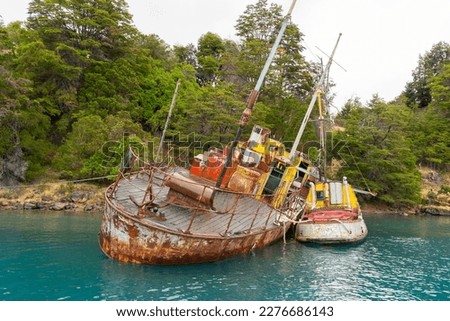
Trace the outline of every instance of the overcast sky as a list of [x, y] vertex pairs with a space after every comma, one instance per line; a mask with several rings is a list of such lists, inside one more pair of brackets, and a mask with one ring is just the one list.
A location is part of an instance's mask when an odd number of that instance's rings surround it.
[[[450, 42], [450, 0], [298, 0], [291, 21], [296, 24], [305, 35], [306, 55], [311, 60], [317, 55], [327, 59], [316, 47], [328, 53], [332, 50], [339, 33], [343, 34], [334, 60], [347, 69], [347, 73], [335, 65], [331, 70], [331, 76], [336, 84], [334, 91], [336, 95], [335, 104], [339, 108], [350, 98], [358, 95], [365, 103], [376, 93], [388, 101], [400, 95], [407, 81], [411, 80], [411, 72], [416, 67], [419, 56], [430, 50], [432, 45], [440, 41]], [[236, 39], [234, 27], [238, 18], [249, 4], [254, 4], [258, 0], [127, 0], [137, 28], [145, 34], [156, 34], [170, 45], [192, 43], [196, 44], [200, 36], [208, 32], [214, 32], [225, 38]], [[0, 13], [5, 23], [26, 19], [29, 0], [0, 0]], [[270, 0], [267, 2], [282, 5], [286, 13], [292, 0]]]

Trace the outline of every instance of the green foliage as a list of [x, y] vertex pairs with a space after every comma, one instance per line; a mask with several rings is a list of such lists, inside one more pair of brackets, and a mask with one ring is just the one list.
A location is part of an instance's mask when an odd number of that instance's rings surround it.
[[[62, 177], [77, 178], [104, 176], [117, 172], [130, 143], [146, 159], [152, 160], [166, 120], [177, 80], [181, 78], [181, 85], [166, 138], [182, 145], [196, 139], [201, 148], [228, 144], [233, 138], [248, 95], [255, 84], [283, 20], [281, 6], [260, 0], [247, 7], [236, 23], [237, 43], [209, 32], [200, 37], [196, 45], [169, 47], [159, 36], [141, 34], [134, 28], [125, 0], [31, 0], [29, 7], [29, 17], [26, 24], [17, 22], [6, 26], [0, 24], [0, 159], [0, 165], [13, 158], [20, 166], [18, 171], [3, 172], [0, 181], [13, 177], [17, 180], [39, 178], [49, 167], [58, 170]], [[449, 166], [450, 68], [448, 43], [440, 42], [422, 56], [402, 96], [394, 103], [386, 103], [376, 96], [366, 107], [357, 99], [348, 102], [336, 119], [336, 124], [346, 129], [335, 134], [328, 152], [344, 164], [338, 174], [348, 176], [352, 184], [363, 187], [368, 186], [384, 201], [395, 206], [417, 204], [420, 199], [419, 191], [420, 179], [416, 167], [417, 162], [445, 169]], [[303, 35], [297, 26], [291, 24], [287, 28], [256, 103], [251, 124], [245, 130], [244, 135], [249, 133], [253, 123], [269, 127], [275, 137], [289, 144], [295, 137], [309, 102], [314, 80], [320, 73], [320, 66], [308, 63], [303, 56]], [[300, 149], [306, 152], [317, 152], [317, 140], [312, 121], [307, 126]]]
[[96, 115], [92, 115], [83, 117], [73, 124], [73, 128], [64, 145], [59, 148], [58, 153], [55, 159], [54, 163], [57, 168], [71, 174], [72, 177], [83, 168], [83, 162], [93, 156], [96, 152], [100, 150], [104, 142], [107, 141], [107, 128], [102, 119], [102, 118]]
[[64, 49], [61, 55], [67, 63], [79, 66], [91, 60], [97, 61], [115, 59], [124, 55], [129, 49], [131, 38], [137, 33], [132, 24], [132, 17], [128, 11], [128, 6], [125, 0], [68, 0], [64, 1], [44, 0], [33, 0], [29, 5], [28, 27], [32, 30], [36, 30], [46, 47], [52, 51], [64, 44]]
[[248, 5], [243, 14], [238, 18], [236, 26], [237, 35], [244, 39], [250, 40], [259, 39], [266, 42], [272, 42], [276, 36], [282, 16], [282, 10], [281, 6], [271, 3], [269, 7], [267, 0], [259, 0], [253, 5]]
[[136, 113], [140, 113], [134, 101], [136, 96], [141, 90], [139, 82], [143, 78], [142, 71], [138, 68], [143, 67], [143, 71], [148, 70], [147, 58], [142, 58], [144, 62], [134, 56], [131, 57], [121, 58], [111, 62], [99, 62], [94, 64], [85, 70], [83, 84], [78, 93], [78, 105], [77, 114], [95, 114], [104, 117], [110, 114], [115, 114], [121, 111], [128, 110]]
[[419, 108], [425, 108], [433, 101], [433, 95], [431, 87], [431, 83], [434, 77], [438, 76], [442, 71], [444, 65], [449, 63], [450, 59], [450, 45], [445, 42], [439, 42], [433, 46], [431, 50], [419, 58], [418, 65], [412, 74], [413, 80], [406, 85], [404, 93], [407, 99], [406, 103], [410, 107], [416, 106]]
[[46, 138], [51, 127], [51, 126], [49, 117], [42, 113], [37, 106], [30, 105], [29, 107], [21, 111], [20, 115], [18, 117], [18, 122], [21, 126], [19, 135], [20, 139], [20, 144], [24, 153], [25, 158], [28, 162], [28, 167], [27, 178], [31, 179], [41, 176], [45, 170], [45, 167], [50, 164], [51, 156], [55, 150], [55, 145]]
[[438, 192], [438, 194], [450, 194], [450, 186], [444, 185], [443, 184]]
[[169, 68], [174, 64], [175, 60], [175, 55], [171, 50], [168, 44], [167, 44], [161, 39], [156, 35], [153, 34], [149, 35], [138, 34], [136, 37], [136, 47], [142, 50], [150, 57], [156, 60], [162, 61]]
[[[285, 32], [272, 64], [267, 75], [259, 98], [263, 105], [255, 108], [254, 117], [263, 124], [271, 129], [276, 138], [287, 140], [294, 140], [306, 110], [305, 105], [309, 99], [313, 85], [313, 70], [301, 54], [304, 48], [301, 44], [303, 35], [295, 24], [289, 24]], [[235, 68], [228, 68], [241, 78], [231, 78], [237, 87], [249, 92], [251, 87], [255, 84], [266, 61], [269, 53], [278, 34], [283, 19], [281, 6], [274, 4], [270, 4], [265, 0], [260, 0], [254, 5], [249, 5], [244, 13], [239, 17], [236, 27], [237, 33], [241, 38], [240, 50], [237, 54], [232, 51], [223, 55], [227, 58], [226, 62], [235, 62]]]
[[76, 102], [76, 92], [75, 83], [80, 76], [81, 69], [67, 64], [56, 51], [47, 49], [41, 40], [37, 40], [32, 42], [22, 44], [18, 49], [18, 69], [24, 76], [33, 81], [34, 89], [30, 98], [34, 99], [40, 106], [45, 114], [55, 117], [71, 109]]
[[157, 61], [153, 61], [149, 63], [149, 68], [146, 75], [142, 80], [140, 93], [138, 95], [138, 103], [142, 111], [140, 116], [145, 128], [153, 133], [157, 133], [162, 132], [165, 122], [176, 84], [177, 78], [172, 73], [167, 71]]
[[173, 50], [176, 57], [180, 63], [187, 63], [191, 65], [195, 68], [198, 66], [196, 54], [197, 56], [197, 48], [192, 44], [190, 44], [186, 46], [179, 46], [175, 45]]
[[[91, 115], [82, 117], [73, 124], [73, 128], [64, 145], [59, 148], [58, 153], [54, 160], [54, 166], [64, 173], [64, 177], [68, 178], [95, 177], [108, 175], [115, 172], [122, 159], [123, 152], [131, 141], [129, 137], [140, 137], [150, 139], [150, 136], [143, 131], [140, 125], [133, 122], [128, 112], [121, 112], [116, 115], [109, 115], [103, 120], [99, 115]], [[139, 138], [139, 142], [145, 145]]]
[[232, 86], [228, 85], [215, 86], [217, 87], [207, 86], [199, 88], [188, 97], [185, 97], [189, 110], [185, 110], [184, 118], [179, 120], [176, 128], [182, 136], [187, 136], [195, 133], [196, 138], [204, 143], [209, 142], [217, 142], [226, 144], [232, 140], [236, 131], [239, 118], [244, 108], [244, 104], [234, 92]]
[[414, 120], [411, 124], [410, 129], [410, 138], [414, 146], [413, 150], [417, 157], [419, 162], [429, 166], [437, 166], [443, 169], [450, 164], [450, 131], [449, 127], [450, 119], [450, 61], [441, 66], [442, 71], [432, 78], [430, 85], [433, 100], [427, 108], [415, 111]]
[[440, 114], [444, 117], [450, 117], [450, 56], [448, 61], [442, 65], [441, 71], [432, 78], [431, 86], [431, 90], [433, 98], [433, 103], [438, 109]]
[[217, 35], [212, 33], [207, 33], [200, 38], [198, 42], [198, 46], [197, 57], [199, 65], [197, 69], [199, 74], [197, 76], [199, 84], [204, 85], [208, 83], [212, 84], [216, 84], [219, 79], [219, 71], [222, 65], [221, 60], [225, 47], [223, 40]]
[[414, 205], [420, 202], [420, 174], [416, 167], [416, 158], [411, 150], [411, 146], [404, 133], [411, 119], [411, 112], [404, 106], [389, 104], [374, 99], [370, 107], [354, 106], [347, 105], [345, 119], [343, 119], [345, 131], [335, 134], [334, 143], [337, 147], [334, 151], [334, 157], [345, 162], [343, 167], [338, 172], [338, 176], [347, 176], [353, 185], [367, 187], [378, 195], [380, 199], [394, 206]]
[[17, 59], [15, 55], [17, 34], [22, 33], [19, 25], [15, 24], [1, 29], [0, 50], [6, 53], [1, 55], [3, 64], [0, 68], [0, 137], [0, 161], [11, 162], [15, 163], [4, 167], [0, 181], [6, 176], [12, 180], [22, 180], [25, 176], [32, 179], [42, 174], [43, 167], [47, 164], [54, 147], [46, 138], [50, 126], [48, 117], [43, 113], [39, 105], [30, 101], [31, 85], [30, 81], [13, 72]]
[[[283, 19], [281, 6], [274, 4], [268, 5], [267, 0], [260, 0], [254, 5], [249, 5], [246, 10], [238, 19], [236, 27], [237, 35], [241, 37], [242, 47], [237, 61], [238, 73], [250, 83], [255, 83], [264, 65], [270, 50], [278, 34]], [[266, 78], [266, 95], [273, 100], [293, 96], [302, 99], [308, 97], [313, 85], [310, 66], [301, 54], [304, 48], [301, 44], [303, 35], [295, 24], [289, 24], [287, 27], [277, 52], [277, 54]]]

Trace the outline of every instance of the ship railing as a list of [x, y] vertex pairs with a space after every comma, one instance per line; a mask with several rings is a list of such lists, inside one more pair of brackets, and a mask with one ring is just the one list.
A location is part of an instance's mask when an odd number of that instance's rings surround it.
[[[183, 232], [188, 234], [201, 229], [202, 220], [197, 218], [201, 215], [216, 214], [218, 220], [224, 220], [219, 218], [227, 217], [228, 221], [224, 223], [225, 229], [217, 233], [223, 236], [228, 236], [236, 234], [249, 234], [258, 230], [266, 230], [275, 224], [279, 225], [282, 212], [278, 209], [273, 208], [270, 204], [256, 200], [256, 195], [252, 193], [244, 193], [222, 188], [218, 188], [213, 185], [205, 185], [204, 183], [189, 181], [190, 184], [194, 184], [203, 190], [199, 193], [198, 200], [189, 204], [182, 204], [172, 203], [171, 205], [190, 209], [191, 215], [189, 222]], [[158, 168], [151, 169], [159, 174], [154, 176], [159, 176], [162, 184], [173, 175], [162, 169]], [[212, 193], [216, 196], [211, 204], [207, 205], [199, 200], [206, 199]], [[221, 202], [220, 198], [229, 200], [232, 199], [232, 202], [228, 201]], [[253, 208], [250, 204], [256, 204]], [[245, 224], [242, 223], [245, 218]], [[156, 199], [159, 199], [157, 194]]]
[[[172, 206], [180, 207], [180, 216], [184, 209], [189, 208], [190, 216], [184, 228], [180, 226], [180, 230], [187, 234], [192, 233], [199, 233], [202, 229], [203, 220], [201, 215], [216, 215], [215, 220], [222, 222], [218, 227], [224, 227], [219, 230], [214, 228], [214, 233], [224, 236], [228, 236], [240, 234], [250, 234], [259, 231], [264, 231], [276, 225], [280, 225], [288, 220], [283, 220], [283, 213], [278, 209], [273, 208], [269, 204], [262, 202], [256, 202], [254, 194], [241, 193], [223, 189], [217, 189], [225, 194], [219, 195], [224, 198], [228, 197], [234, 201], [221, 204], [219, 208], [206, 207], [200, 202], [188, 204], [171, 203]], [[165, 201], [168, 189], [164, 185], [164, 178], [171, 175], [160, 170], [154, 168], [153, 171], [160, 172], [164, 177], [154, 173], [152, 180], [159, 179], [160, 188], [154, 188], [153, 190], [141, 188], [144, 196], [140, 202], [135, 200], [135, 204], [138, 208], [137, 217], [144, 218], [149, 214], [157, 220], [159, 211], [159, 223], [165, 225], [160, 214], [164, 213]], [[209, 186], [202, 186], [205, 191]], [[243, 204], [247, 202], [248, 206], [241, 206]], [[256, 205], [253, 208], [250, 204]], [[209, 233], [206, 229], [204, 232]]]
[[[291, 222], [293, 217], [287, 205], [281, 208], [273, 208], [269, 202], [257, 201], [255, 193], [245, 193], [216, 187], [213, 183], [209, 184], [189, 180], [189, 183], [197, 185], [202, 190], [197, 201], [193, 200], [190, 204], [183, 204], [171, 203], [171, 205], [190, 209], [191, 215], [185, 229], [181, 229], [185, 233], [191, 233], [201, 231], [202, 220], [197, 218], [201, 215], [216, 214], [223, 223], [223, 217], [229, 217], [227, 221], [221, 225], [226, 227], [217, 233], [223, 236], [228, 236], [238, 234], [250, 234], [257, 231], [266, 230], [274, 225], [280, 225], [284, 222]], [[152, 209], [157, 210], [156, 203], [162, 204], [167, 203], [166, 199], [168, 190], [164, 183], [173, 176], [173, 173], [168, 172], [166, 167], [155, 166], [155, 164], [145, 162], [130, 148], [129, 154], [120, 171], [116, 180], [108, 194], [112, 195], [117, 188], [118, 182], [123, 178], [130, 179], [130, 177], [144, 173], [148, 176], [148, 184], [146, 188], [142, 189], [143, 195], [142, 200], [132, 200], [138, 208], [137, 217], [145, 217], [145, 212]], [[229, 200], [233, 198], [233, 202], [225, 202], [221, 204], [213, 199], [209, 205], [199, 201], [206, 198], [206, 193], [210, 194], [212, 189], [215, 198], [222, 197]], [[150, 214], [158, 219], [164, 220], [164, 217], [158, 217], [155, 212]], [[276, 196], [274, 195], [263, 195], [267, 199], [271, 199]], [[159, 188], [150, 188], [152, 186], [159, 186]], [[252, 207], [250, 203], [258, 205]], [[155, 185], [155, 180], [160, 181]], [[245, 206], [246, 201], [249, 206]]]

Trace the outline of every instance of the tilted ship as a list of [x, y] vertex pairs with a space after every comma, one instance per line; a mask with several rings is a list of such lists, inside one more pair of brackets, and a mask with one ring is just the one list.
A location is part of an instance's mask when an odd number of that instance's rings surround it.
[[241, 141], [240, 137], [250, 118], [262, 84], [287, 26], [296, 1], [294, 0], [282, 24], [278, 35], [255, 87], [248, 99], [246, 107], [241, 117], [238, 130], [232, 144], [223, 150], [214, 149], [193, 158], [190, 170], [179, 167], [164, 166], [146, 163], [130, 148], [126, 165], [121, 170], [115, 182], [105, 192], [105, 206], [99, 236], [100, 247], [108, 257], [124, 262], [170, 265], [210, 262], [248, 253], [254, 249], [262, 248], [281, 239], [302, 211], [309, 191], [310, 181], [315, 179], [311, 174], [311, 162], [302, 154], [296, 151], [288, 153], [282, 143], [272, 138], [269, 129], [255, 125], [247, 141]]

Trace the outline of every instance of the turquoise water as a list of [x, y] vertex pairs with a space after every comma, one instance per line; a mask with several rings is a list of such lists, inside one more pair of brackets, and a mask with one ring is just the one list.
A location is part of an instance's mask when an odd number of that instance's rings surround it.
[[98, 246], [97, 237], [101, 215], [46, 212], [0, 212], [0, 300], [238, 300], [409, 300], [450, 301], [450, 217], [406, 217], [387, 215], [365, 215], [370, 235], [363, 243], [355, 245], [326, 246], [301, 244], [291, 240], [284, 244], [280, 242], [246, 256], [239, 257], [216, 263], [177, 267], [143, 266], [119, 263], [105, 258]]

